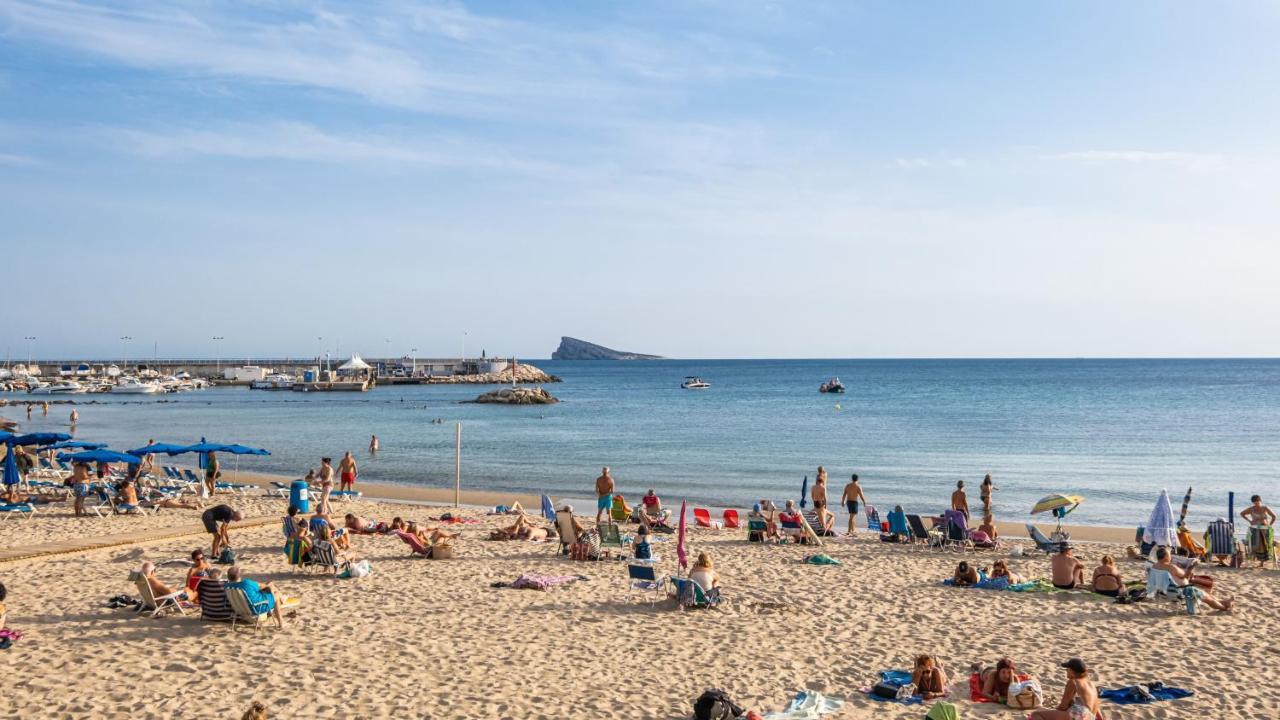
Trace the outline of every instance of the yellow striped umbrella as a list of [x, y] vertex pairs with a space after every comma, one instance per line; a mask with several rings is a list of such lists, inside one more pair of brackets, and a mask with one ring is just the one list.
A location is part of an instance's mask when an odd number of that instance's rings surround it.
[[1056, 493], [1047, 496], [1038, 501], [1032, 509], [1031, 514], [1053, 511], [1061, 509], [1060, 512], [1056, 513], [1059, 517], [1067, 514], [1073, 510], [1084, 500], [1083, 496], [1077, 495], [1068, 495]]

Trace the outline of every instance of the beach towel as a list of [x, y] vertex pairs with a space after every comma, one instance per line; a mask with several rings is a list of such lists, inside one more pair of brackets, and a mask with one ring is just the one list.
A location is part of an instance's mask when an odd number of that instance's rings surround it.
[[1099, 697], [1121, 705], [1136, 704], [1147, 704], [1153, 702], [1181, 699], [1192, 696], [1193, 692], [1179, 688], [1165, 686], [1159, 682], [1148, 685], [1136, 685], [1108, 690], [1100, 690]]
[[1010, 585], [1007, 589], [1014, 592], [1041, 592], [1045, 593], [1064, 592], [1069, 592], [1055, 587], [1046, 579], [1036, 579], [1027, 582]]
[[845, 704], [842, 700], [825, 696], [821, 693], [814, 691], [801, 691], [794, 697], [785, 710], [765, 715], [765, 720], [815, 720], [819, 717], [839, 710]]
[[954, 705], [948, 702], [938, 702], [933, 705], [925, 716], [925, 720], [958, 720], [958, 713]]
[[[888, 685], [900, 688], [911, 684], [911, 672], [899, 670], [887, 670], [879, 672], [879, 682]], [[894, 702], [907, 705], [923, 704], [923, 699], [918, 696], [898, 699], [881, 697], [873, 693], [871, 687], [864, 687], [860, 690], [873, 700], [883, 702]]]
[[979, 703], [998, 703], [998, 700], [984, 695], [981, 689], [982, 685], [979, 673], [974, 673], [970, 675], [969, 681], [970, 697], [972, 702]]
[[1262, 561], [1274, 560], [1274, 528], [1269, 526], [1254, 526], [1249, 528], [1249, 553], [1252, 558]]
[[550, 588], [571, 583], [579, 580], [587, 579], [583, 576], [562, 576], [544, 575], [533, 573], [526, 573], [521, 575], [509, 586], [516, 589], [530, 589], [546, 591]]
[[824, 553], [805, 556], [802, 560], [803, 563], [817, 565], [841, 565], [840, 561]]

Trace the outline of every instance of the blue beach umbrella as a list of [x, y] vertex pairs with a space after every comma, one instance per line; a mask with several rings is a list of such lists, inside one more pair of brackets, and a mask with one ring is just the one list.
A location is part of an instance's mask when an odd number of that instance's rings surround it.
[[3, 484], [6, 486], [18, 485], [21, 481], [21, 477], [16, 464], [15, 455], [11, 446], [6, 455], [3, 472]]
[[556, 518], [555, 510], [550, 497], [546, 494], [541, 495], [541, 511], [544, 518], [553, 523], [555, 522]]
[[142, 456], [150, 453], [155, 454], [164, 454], [173, 455], [180, 454], [187, 451], [188, 445], [184, 445], [167, 443], [155, 443], [150, 445], [138, 448], [128, 450], [127, 452], [134, 455]]
[[1178, 547], [1172, 509], [1167, 490], [1162, 490], [1143, 532], [1143, 542], [1170, 547]]
[[60, 461], [76, 463], [93, 463], [102, 462], [109, 463], [140, 464], [141, 458], [135, 455], [104, 449], [98, 449], [75, 453], [58, 455]]
[[802, 510], [806, 507], [808, 493], [807, 492], [808, 482], [807, 475], [805, 475], [802, 484], [799, 505]]
[[10, 445], [47, 445], [63, 441], [71, 440], [71, 435], [65, 433], [47, 432], [40, 432], [10, 437], [4, 441]]
[[106, 443], [100, 443], [72, 440], [56, 442], [46, 447], [45, 450], [72, 449], [97, 450], [108, 447]]

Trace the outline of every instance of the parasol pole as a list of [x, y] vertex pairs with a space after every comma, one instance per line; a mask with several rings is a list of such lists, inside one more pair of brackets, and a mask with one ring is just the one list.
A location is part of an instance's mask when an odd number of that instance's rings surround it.
[[455, 440], [455, 508], [459, 507], [460, 503], [460, 465], [461, 443], [461, 424], [459, 420], [456, 425]]

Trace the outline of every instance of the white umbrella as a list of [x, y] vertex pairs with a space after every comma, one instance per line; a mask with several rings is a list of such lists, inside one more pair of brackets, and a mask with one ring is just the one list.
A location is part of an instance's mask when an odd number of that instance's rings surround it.
[[1146, 524], [1143, 534], [1143, 542], [1160, 546], [1174, 547], [1178, 545], [1172, 509], [1167, 490], [1162, 490], [1154, 508]]

